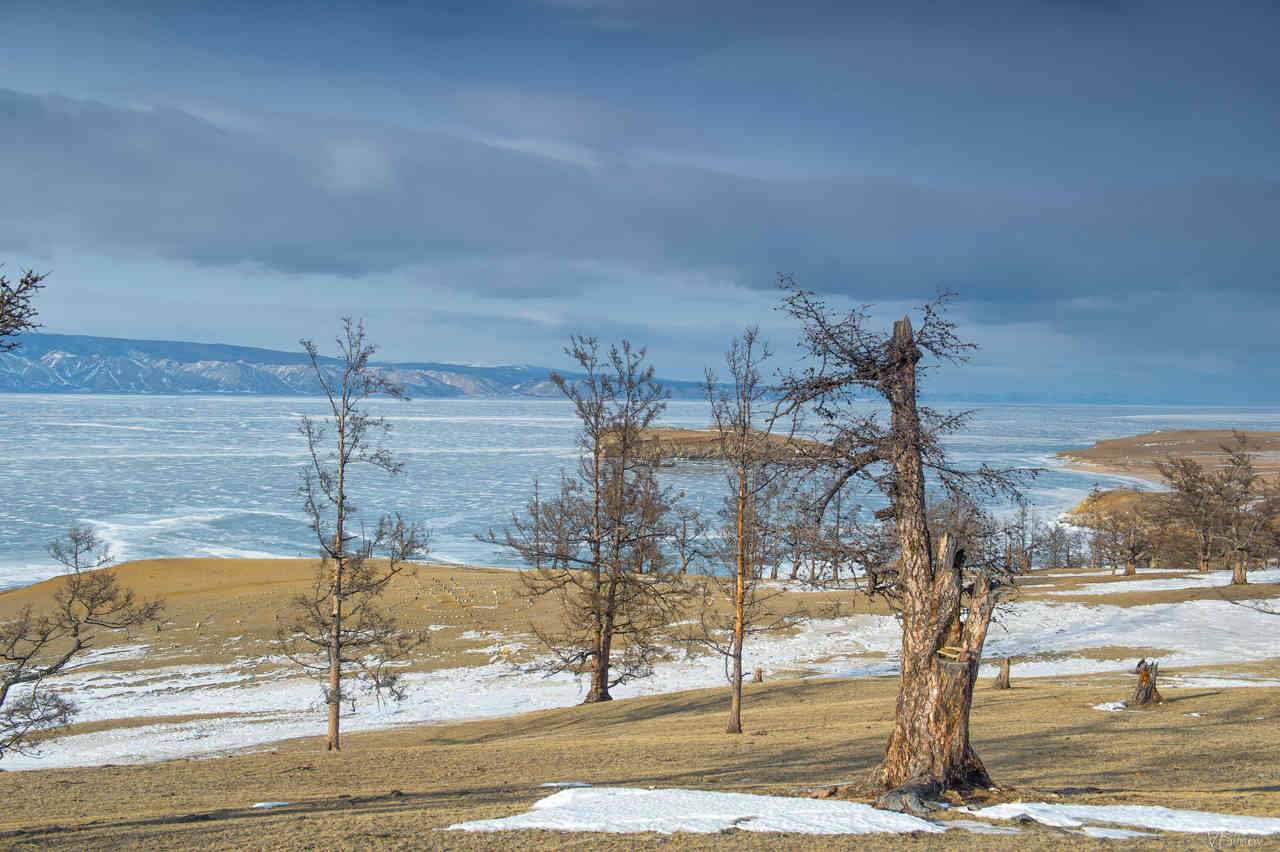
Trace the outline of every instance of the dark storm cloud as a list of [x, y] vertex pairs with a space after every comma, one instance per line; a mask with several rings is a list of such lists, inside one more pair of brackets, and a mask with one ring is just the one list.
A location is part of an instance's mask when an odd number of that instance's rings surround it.
[[[541, 360], [569, 331], [631, 334], [694, 365], [717, 358], [729, 333], [752, 313], [768, 313], [779, 271], [836, 298], [902, 310], [946, 287], [960, 291], [957, 314], [987, 350], [964, 374], [995, 387], [1143, 386], [1173, 393], [1275, 386], [1273, 330], [1280, 264], [1278, 13], [1274, 4], [1025, 0], [960, 4], [634, 0], [521, 0], [442, 4], [323, 2], [66, 4], [17, 0], [5, 7], [12, 39], [0, 60], [0, 189], [0, 261], [58, 269], [60, 287], [47, 291], [45, 313], [85, 332], [199, 336], [269, 346], [308, 333], [295, 318], [304, 302], [310, 318], [358, 307], [385, 319], [403, 357]], [[469, 340], [472, 327], [491, 327], [493, 339]]]
[[946, 286], [1013, 319], [1053, 302], [1136, 289], [1273, 290], [1280, 265], [1280, 185], [1266, 180], [1208, 179], [1160, 187], [1121, 189], [1077, 199], [1032, 201], [868, 179], [764, 179], [621, 158], [580, 165], [453, 136], [324, 123], [273, 123], [248, 130], [219, 126], [176, 109], [130, 110], [90, 102], [0, 92], [0, 180], [23, 204], [7, 205], [2, 215], [7, 239], [29, 244], [53, 233], [209, 265], [253, 263], [286, 273], [339, 272], [354, 276], [486, 256], [489, 268], [473, 268], [457, 287], [509, 297], [564, 295], [600, 284], [589, 272], [563, 276], [527, 275], [521, 260], [591, 260], [662, 272], [710, 269], [748, 286], [773, 287], [777, 271], [793, 272], [805, 285], [870, 301], [924, 296]]

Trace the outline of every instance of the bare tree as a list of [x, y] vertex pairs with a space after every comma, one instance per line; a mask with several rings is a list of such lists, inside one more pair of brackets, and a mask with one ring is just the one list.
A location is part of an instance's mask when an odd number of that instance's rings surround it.
[[123, 630], [156, 620], [163, 607], [162, 601], [138, 601], [132, 589], [119, 585], [115, 574], [107, 568], [113, 561], [109, 551], [89, 527], [75, 527], [62, 538], [48, 543], [47, 552], [67, 570], [53, 594], [53, 610], [38, 614], [26, 605], [15, 617], [0, 624], [0, 757], [11, 750], [21, 753], [29, 748], [31, 735], [68, 724], [77, 710], [73, 702], [52, 688], [50, 683], [75, 657], [94, 647], [97, 629]]
[[535, 500], [499, 534], [490, 529], [481, 539], [513, 550], [533, 569], [522, 573], [527, 597], [549, 596], [560, 605], [563, 626], [557, 631], [534, 630], [554, 658], [547, 669], [590, 676], [590, 684], [584, 703], [609, 701], [611, 687], [651, 673], [653, 663], [663, 652], [659, 641], [687, 596], [679, 577], [668, 570], [668, 560], [659, 543], [671, 537], [670, 510], [676, 499], [656, 482], [660, 456], [652, 446], [641, 446], [640, 435], [665, 407], [668, 395], [655, 380], [642, 349], [634, 350], [628, 342], [611, 347], [603, 359], [595, 338], [574, 337], [566, 351], [586, 374], [576, 382], [554, 373], [551, 379], [573, 405], [580, 422], [580, 462], [572, 476], [563, 476], [556, 498]]
[[731, 697], [727, 733], [742, 733], [741, 713], [744, 636], [761, 628], [761, 617], [771, 622], [767, 627], [775, 627], [778, 620], [766, 616], [766, 601], [774, 595], [762, 595], [759, 581], [763, 564], [777, 564], [775, 538], [767, 512], [781, 471], [773, 462], [770, 437], [774, 420], [766, 420], [763, 430], [756, 427], [770, 390], [762, 383], [758, 367], [772, 356], [768, 346], [759, 339], [759, 327], [749, 327], [740, 338], [734, 338], [725, 356], [732, 387], [720, 390], [715, 372], [707, 368], [705, 385], [723, 457], [729, 461], [726, 542], [726, 563], [731, 570], [729, 595], [734, 612], [728, 643], [720, 642], [721, 631], [707, 623], [708, 606], [703, 608], [706, 643], [725, 655], [730, 665]]
[[704, 564], [710, 552], [707, 536], [710, 530], [707, 521], [697, 509], [689, 506], [677, 504], [674, 509], [675, 516], [672, 522], [672, 536], [671, 543], [678, 568], [679, 575], [684, 576], [688, 574], [690, 569]]
[[399, 515], [383, 515], [372, 537], [354, 529], [356, 508], [347, 489], [351, 470], [362, 465], [397, 475], [403, 468], [379, 442], [390, 431], [390, 423], [363, 410], [365, 401], [379, 393], [404, 401], [405, 392], [370, 365], [377, 348], [366, 340], [363, 324], [346, 317], [338, 341], [339, 359], [322, 359], [312, 340], [302, 340], [333, 416], [318, 422], [304, 415], [299, 426], [311, 457], [300, 488], [310, 525], [320, 545], [321, 561], [311, 593], [296, 596], [294, 617], [281, 627], [279, 638], [288, 656], [305, 669], [327, 672], [328, 750], [340, 750], [340, 712], [342, 701], [350, 699], [344, 681], [350, 672], [359, 672], [368, 687], [400, 697], [399, 683], [388, 663], [402, 660], [423, 641], [420, 634], [400, 629], [395, 619], [378, 606], [378, 599], [390, 581], [427, 552], [427, 534], [419, 525], [406, 523]]
[[[940, 438], [965, 422], [964, 414], [940, 414], [917, 404], [917, 384], [925, 352], [948, 362], [962, 360], [973, 346], [960, 341], [942, 313], [947, 294], [925, 306], [919, 330], [903, 317], [888, 336], [868, 329], [866, 307], [835, 316], [819, 298], [783, 278], [787, 292], [782, 309], [802, 324], [802, 347], [812, 365], [783, 379], [784, 412], [807, 408], [824, 426], [831, 450], [824, 464], [835, 476], [817, 505], [822, 510], [846, 482], [858, 478], [878, 486], [889, 498], [899, 551], [896, 583], [901, 595], [902, 642], [900, 679], [895, 724], [874, 780], [887, 792], [878, 803], [899, 809], [921, 809], [926, 798], [947, 787], [991, 786], [988, 773], [969, 743], [969, 713], [982, 649], [999, 591], [998, 581], [986, 570], [963, 583], [966, 555], [954, 533], [935, 541], [928, 517], [926, 470], [947, 493], [979, 493], [1012, 487], [1010, 472], [986, 468], [965, 472], [948, 463]], [[889, 404], [889, 424], [881, 423], [878, 413], [852, 406], [857, 394], [868, 390]]]
[[1123, 492], [1117, 497], [1114, 492], [1102, 492], [1095, 487], [1086, 500], [1079, 515], [1080, 523], [1093, 532], [1092, 542], [1095, 552], [1104, 563], [1111, 566], [1113, 574], [1119, 568], [1125, 576], [1135, 576], [1139, 563], [1150, 558], [1155, 549], [1156, 519], [1152, 512], [1152, 505], [1142, 492], [1132, 493]]
[[1232, 569], [1232, 585], [1246, 585], [1248, 565], [1260, 543], [1260, 534], [1267, 526], [1270, 489], [1256, 471], [1246, 434], [1236, 431], [1231, 442], [1220, 447], [1226, 457], [1224, 467], [1212, 477], [1213, 490], [1221, 513], [1220, 535], [1224, 544], [1224, 551]]
[[0, 273], [0, 352], [11, 351], [20, 347], [20, 341], [15, 338], [23, 332], [33, 330], [41, 326], [36, 320], [37, 312], [32, 302], [37, 292], [44, 287], [43, 283], [48, 275], [35, 273], [33, 269], [28, 269], [15, 284]]
[[1197, 461], [1188, 457], [1171, 457], [1154, 465], [1170, 492], [1162, 497], [1162, 507], [1166, 516], [1192, 534], [1197, 544], [1196, 563], [1199, 571], [1207, 573], [1214, 550], [1214, 545], [1222, 520], [1221, 508], [1216, 498], [1212, 475]]

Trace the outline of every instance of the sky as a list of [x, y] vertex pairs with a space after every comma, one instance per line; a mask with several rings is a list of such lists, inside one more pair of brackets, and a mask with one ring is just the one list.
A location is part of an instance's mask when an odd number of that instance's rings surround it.
[[945, 393], [1174, 402], [1280, 404], [1280, 50], [1280, 7], [1267, 3], [1110, 2], [802, 3], [642, 0], [512, 0], [508, 2], [2, 2], [0, 78], [0, 261], [9, 277], [28, 266], [51, 273], [37, 305], [46, 331], [296, 349], [298, 338], [331, 339], [342, 315], [360, 316], [388, 360], [567, 365], [562, 350], [571, 333], [644, 344], [660, 376], [696, 379], [746, 326], [758, 324], [784, 364], [794, 361], [795, 324], [777, 310], [782, 273], [841, 309], [870, 304], [872, 321], [885, 324], [948, 289], [961, 336], [981, 346], [968, 364], [936, 372], [931, 389]]

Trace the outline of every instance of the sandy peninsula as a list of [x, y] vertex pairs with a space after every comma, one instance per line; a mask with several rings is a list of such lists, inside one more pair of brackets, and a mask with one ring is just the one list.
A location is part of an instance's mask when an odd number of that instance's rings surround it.
[[[1190, 456], [1211, 469], [1221, 463], [1223, 445], [1233, 441], [1233, 430], [1172, 430], [1150, 432], [1128, 437], [1102, 440], [1089, 448], [1059, 451], [1056, 456], [1066, 460], [1074, 468], [1110, 474], [1136, 477], [1156, 482], [1161, 480], [1154, 463], [1172, 456]], [[1264, 475], [1273, 476], [1280, 472], [1280, 431], [1245, 431], [1254, 459], [1255, 468]]]

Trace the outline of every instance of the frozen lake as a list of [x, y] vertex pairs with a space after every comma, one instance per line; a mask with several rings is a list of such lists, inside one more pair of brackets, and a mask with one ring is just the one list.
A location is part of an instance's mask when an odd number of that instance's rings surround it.
[[[120, 560], [172, 556], [311, 556], [317, 551], [296, 493], [306, 448], [297, 428], [300, 415], [323, 416], [325, 403], [319, 398], [17, 395], [0, 395], [0, 453], [7, 474], [0, 479], [0, 588], [29, 583], [57, 573], [43, 546], [73, 524], [93, 524]], [[394, 478], [368, 472], [358, 476], [350, 491], [370, 526], [382, 511], [396, 511], [430, 526], [432, 558], [477, 564], [516, 565], [510, 554], [474, 539], [476, 534], [500, 526], [529, 498], [535, 477], [548, 486], [575, 464], [575, 419], [567, 402], [527, 400], [416, 400], [405, 403], [379, 401], [370, 408], [387, 415], [394, 427], [386, 445], [406, 464], [406, 474]], [[1280, 409], [1201, 409], [1147, 406], [958, 404], [938, 407], [974, 409], [971, 426], [948, 441], [955, 460], [964, 465], [1041, 466], [1052, 468], [1025, 490], [1030, 501], [1041, 512], [1054, 514], [1077, 503], [1095, 482], [1110, 486], [1123, 480], [1062, 469], [1052, 455], [1061, 449], [1088, 446], [1096, 440], [1159, 429], [1204, 428], [1280, 429]], [[718, 509], [725, 482], [716, 464], [703, 462], [667, 469], [665, 479], [710, 513]], [[671, 402], [662, 423], [699, 429], [708, 426], [708, 408], [703, 402]], [[882, 504], [877, 494], [862, 500], [868, 508]]]

